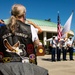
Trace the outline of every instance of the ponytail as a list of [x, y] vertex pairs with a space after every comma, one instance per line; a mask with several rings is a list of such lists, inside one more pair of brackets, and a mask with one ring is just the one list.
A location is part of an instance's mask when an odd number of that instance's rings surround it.
[[16, 23], [16, 18], [13, 16], [11, 16], [9, 20], [9, 22], [8, 26], [12, 33], [14, 33], [16, 28], [17, 22]]

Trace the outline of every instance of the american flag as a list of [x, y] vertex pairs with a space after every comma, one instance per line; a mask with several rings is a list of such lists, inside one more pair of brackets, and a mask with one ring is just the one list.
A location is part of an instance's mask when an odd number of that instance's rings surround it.
[[61, 37], [62, 36], [61, 27], [60, 20], [59, 13], [58, 11], [57, 23], [57, 36], [59, 41]]

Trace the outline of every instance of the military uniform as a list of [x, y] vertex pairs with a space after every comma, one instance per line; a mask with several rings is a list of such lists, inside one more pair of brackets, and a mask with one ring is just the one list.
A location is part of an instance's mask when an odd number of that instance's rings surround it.
[[73, 57], [73, 41], [71, 36], [70, 36], [67, 42], [67, 44], [69, 55], [70, 60], [74, 60]]
[[51, 54], [52, 55], [51, 59], [52, 61], [56, 61], [55, 56], [56, 48], [56, 44], [55, 37], [54, 35], [51, 43], [52, 47]]
[[63, 40], [62, 46], [62, 50], [63, 58], [64, 61], [68, 59], [66, 59], [67, 49], [67, 44], [66, 46], [67, 42], [68, 41]]
[[57, 61], [60, 61], [61, 59], [61, 42], [58, 42], [57, 49]]

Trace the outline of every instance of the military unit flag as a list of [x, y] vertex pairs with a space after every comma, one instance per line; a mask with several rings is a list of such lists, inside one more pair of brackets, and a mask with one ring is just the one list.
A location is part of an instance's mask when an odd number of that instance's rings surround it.
[[73, 13], [72, 11], [72, 13], [66, 22], [62, 30], [62, 38], [69, 37], [67, 35], [70, 30], [71, 26], [72, 19]]

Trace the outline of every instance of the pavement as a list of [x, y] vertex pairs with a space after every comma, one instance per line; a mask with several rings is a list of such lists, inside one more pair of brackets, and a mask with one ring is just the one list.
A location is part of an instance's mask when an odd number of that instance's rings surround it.
[[[37, 58], [38, 62], [37, 60], [38, 64], [38, 66], [40, 66], [48, 70], [49, 74], [50, 75], [75, 75], [75, 55], [74, 57], [74, 61], [70, 61], [69, 59], [69, 55], [67, 55], [67, 61], [62, 61], [64, 60], [53, 62], [51, 60], [51, 55], [46, 55], [44, 56], [38, 56]], [[61, 58], [62, 58], [62, 57], [61, 56]]]

